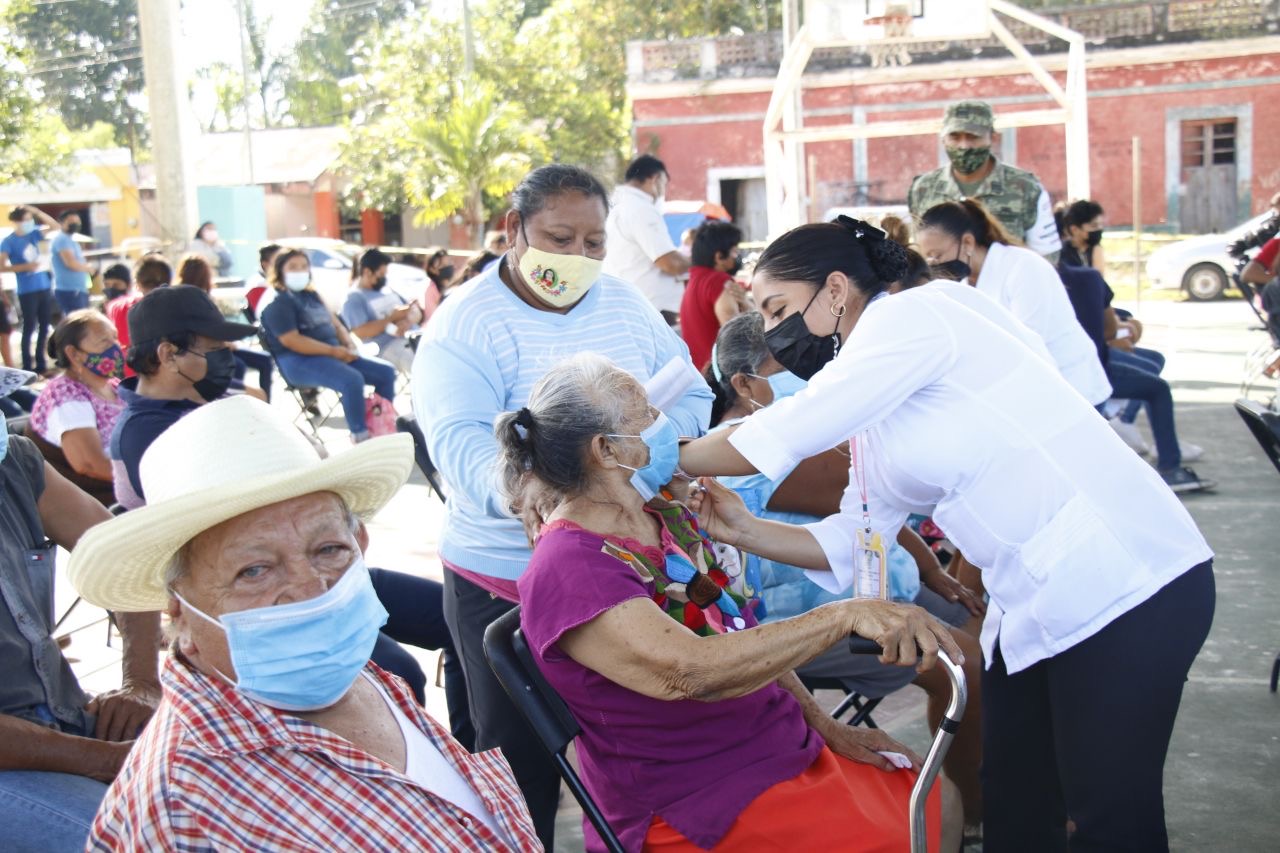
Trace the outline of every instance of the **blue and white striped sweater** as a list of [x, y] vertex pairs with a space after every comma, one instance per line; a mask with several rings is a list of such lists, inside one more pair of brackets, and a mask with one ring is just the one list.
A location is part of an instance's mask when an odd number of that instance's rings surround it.
[[[498, 414], [525, 406], [532, 388], [548, 369], [572, 354], [588, 351], [606, 356], [644, 383], [673, 358], [689, 359], [688, 348], [633, 285], [605, 275], [568, 314], [539, 311], [524, 303], [501, 282], [498, 264], [449, 295], [432, 316], [414, 362], [412, 395], [415, 414], [426, 436], [429, 452], [452, 490], [439, 552], [446, 561], [477, 573], [513, 580], [521, 575], [531, 554], [521, 522], [509, 513], [497, 488], [497, 445], [492, 426]], [[666, 413], [682, 435], [702, 435], [708, 423], [713, 393], [699, 381]]]

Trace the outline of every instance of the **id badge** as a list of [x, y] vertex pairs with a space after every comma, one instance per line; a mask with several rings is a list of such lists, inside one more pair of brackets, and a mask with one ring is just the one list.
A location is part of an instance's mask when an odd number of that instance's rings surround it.
[[888, 599], [888, 587], [886, 571], [886, 551], [880, 533], [873, 533], [868, 543], [865, 530], [859, 530], [857, 534], [858, 541], [855, 550], [855, 570], [853, 588], [853, 597], [861, 599]]

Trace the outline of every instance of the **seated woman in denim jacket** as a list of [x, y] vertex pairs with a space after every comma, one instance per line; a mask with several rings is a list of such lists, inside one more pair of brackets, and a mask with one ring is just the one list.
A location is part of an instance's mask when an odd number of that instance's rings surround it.
[[[906, 805], [915, 776], [907, 750], [880, 731], [842, 726], [820, 709], [792, 671], [851, 633], [873, 637], [886, 647], [885, 660], [915, 666], [918, 642], [928, 669], [940, 645], [954, 656], [960, 653], [946, 628], [922, 610], [889, 602], [847, 599], [759, 628], [749, 605], [730, 590], [691, 514], [655, 509], [652, 501], [676, 473], [677, 435], [666, 416], [649, 405], [643, 387], [630, 375], [599, 355], [581, 353], [553, 367], [532, 391], [527, 407], [499, 416], [495, 429], [501, 450], [504, 491], [537, 539], [528, 568], [518, 581], [522, 627], [539, 668], [583, 726], [577, 749], [585, 783], [627, 850], [762, 849], [906, 849]], [[957, 849], [959, 816], [949, 784], [931, 797], [931, 849]], [[587, 850], [602, 849], [597, 834], [587, 825]]]
[[360, 356], [346, 329], [313, 288], [310, 265], [305, 252], [296, 249], [280, 252], [273, 263], [277, 296], [262, 312], [261, 320], [268, 346], [282, 373], [292, 385], [328, 387], [340, 393], [345, 419], [353, 441], [357, 443], [369, 438], [364, 397], [365, 384], [372, 385], [377, 393], [390, 402], [394, 400], [396, 372], [394, 365], [380, 359]]

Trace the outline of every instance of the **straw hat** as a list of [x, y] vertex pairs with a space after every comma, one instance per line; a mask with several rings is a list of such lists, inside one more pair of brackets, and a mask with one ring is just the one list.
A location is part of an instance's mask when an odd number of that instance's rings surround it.
[[273, 407], [244, 395], [205, 404], [160, 434], [144, 455], [138, 472], [149, 504], [87, 530], [72, 552], [68, 572], [72, 584], [86, 601], [115, 612], [163, 610], [169, 599], [162, 574], [172, 556], [199, 533], [240, 514], [322, 490], [337, 493], [357, 516], [366, 520], [378, 512], [407, 480], [413, 463], [412, 439], [406, 434], [376, 438], [323, 460], [293, 424]]

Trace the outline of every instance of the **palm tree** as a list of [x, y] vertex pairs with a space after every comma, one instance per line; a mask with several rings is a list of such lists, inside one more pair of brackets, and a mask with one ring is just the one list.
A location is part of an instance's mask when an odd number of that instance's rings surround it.
[[492, 84], [472, 81], [456, 85], [443, 113], [409, 121], [404, 142], [411, 156], [403, 176], [405, 198], [418, 209], [418, 224], [435, 224], [459, 212], [473, 231], [476, 246], [481, 245], [487, 218], [484, 197], [502, 197], [513, 189], [535, 160], [540, 159], [545, 149], [541, 138], [535, 133], [522, 106], [501, 100]]

